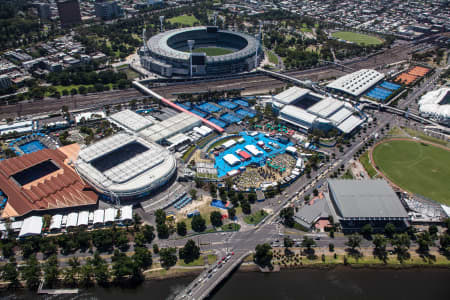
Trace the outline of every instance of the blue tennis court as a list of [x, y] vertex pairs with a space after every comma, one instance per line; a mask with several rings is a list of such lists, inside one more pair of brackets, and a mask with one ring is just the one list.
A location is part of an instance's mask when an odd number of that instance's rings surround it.
[[378, 100], [385, 101], [392, 93], [392, 91], [389, 91], [385, 89], [379, 87], [375, 87], [366, 94], [366, 95], [370, 97]]
[[225, 128], [228, 124], [225, 122], [219, 120], [215, 118], [209, 118], [211, 119], [207, 119], [211, 122], [215, 124], [220, 127]]
[[385, 81], [379, 85], [381, 86], [381, 87], [389, 90], [394, 91], [398, 90], [401, 86], [400, 85]]
[[221, 108], [214, 104], [212, 103], [206, 102], [199, 105], [197, 105], [196, 108], [209, 113], [213, 113], [217, 112], [221, 110]]
[[218, 104], [226, 108], [231, 109], [231, 110], [236, 108], [238, 105], [232, 102], [224, 100], [225, 101], [219, 101]]
[[255, 115], [256, 114], [251, 111], [250, 110], [241, 108], [236, 111], [237, 114], [242, 116], [245, 117], [253, 118]]
[[[270, 156], [271, 157], [285, 152], [286, 147], [293, 145], [290, 141], [286, 144], [280, 143], [275, 139], [268, 137], [261, 133], [253, 137], [244, 132], [239, 133], [246, 140], [242, 143], [238, 143], [234, 146], [222, 152], [216, 157], [214, 165], [218, 172], [218, 176], [219, 178], [226, 175], [228, 171], [239, 169], [240, 167], [244, 167], [252, 163], [263, 165], [266, 163], [266, 159]], [[232, 154], [237, 157], [236, 151], [239, 149], [243, 149], [247, 145], [256, 145], [258, 141], [263, 141], [267, 147], [268, 147], [273, 151], [267, 152], [257, 146], [263, 153], [261, 156], [252, 156], [249, 160], [241, 162], [237, 165], [231, 166], [224, 161], [223, 157], [228, 154]], [[279, 147], [278, 149], [270, 145], [269, 146], [269, 142], [276, 143]]]
[[34, 152], [41, 150], [48, 148], [47, 147], [37, 140], [35, 140], [19, 146], [20, 149], [26, 154]]
[[239, 115], [232, 113], [225, 113], [227, 114], [223, 114], [220, 118], [228, 123], [236, 123], [242, 120], [242, 119]]
[[237, 99], [233, 101], [235, 104], [240, 105], [246, 107], [250, 106], [249, 105], [247, 101], [241, 99]]
[[207, 116], [207, 114], [199, 111], [195, 109], [190, 109], [191, 112], [203, 118]]
[[190, 104], [189, 106], [188, 103], [176, 103], [178, 102], [174, 103], [181, 107], [187, 110], [190, 110], [191, 108]]

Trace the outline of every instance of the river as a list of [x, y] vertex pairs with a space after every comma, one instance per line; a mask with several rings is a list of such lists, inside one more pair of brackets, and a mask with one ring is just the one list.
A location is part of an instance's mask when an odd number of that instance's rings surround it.
[[[403, 270], [381, 269], [353, 269], [341, 267], [330, 270], [308, 269], [283, 271], [278, 273], [265, 274], [257, 272], [237, 272], [223, 284], [219, 290], [213, 295], [212, 300], [236, 300], [243, 299], [247, 300], [256, 299], [260, 300], [271, 299], [283, 300], [296, 299], [344, 299], [348, 300], [359, 299], [372, 299], [377, 300], [398, 299], [449, 299], [450, 291], [450, 270], [438, 269], [411, 269]], [[52, 297], [37, 296], [27, 291], [20, 291], [13, 294], [0, 294], [0, 298], [12, 300], [19, 299], [65, 299], [70, 300], [87, 299], [91, 300], [104, 299], [112, 300], [151, 299], [172, 299], [174, 294], [190, 282], [193, 276], [180, 278], [148, 281], [134, 289], [110, 288], [95, 288], [83, 291], [77, 295], [56, 296]]]

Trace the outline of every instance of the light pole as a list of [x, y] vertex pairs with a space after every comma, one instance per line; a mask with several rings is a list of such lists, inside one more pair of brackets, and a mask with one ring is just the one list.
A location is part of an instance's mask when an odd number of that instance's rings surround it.
[[259, 20], [259, 36], [257, 40], [258, 42], [257, 41], [257, 46], [255, 56], [255, 70], [258, 66], [258, 51], [261, 44], [262, 34], [262, 22], [263, 21]]
[[189, 40], [187, 41], [190, 53], [190, 77], [192, 77], [192, 50], [194, 46], [195, 42], [195, 40]]
[[217, 17], [218, 13], [216, 12], [214, 12], [214, 26], [217, 26]]
[[165, 16], [164, 18], [164, 16], [160, 16], [159, 18], [160, 22], [160, 31], [163, 32], [163, 24]]

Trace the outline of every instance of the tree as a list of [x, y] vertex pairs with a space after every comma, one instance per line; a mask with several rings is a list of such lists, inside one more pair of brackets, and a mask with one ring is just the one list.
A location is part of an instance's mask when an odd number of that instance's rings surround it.
[[182, 221], [183, 222], [178, 222], [177, 225], [177, 234], [181, 236], [185, 236], [187, 233], [187, 228], [186, 223]]
[[445, 256], [450, 257], [450, 235], [447, 233], [443, 233], [440, 237], [440, 241], [439, 239], [440, 245], [440, 249]]
[[156, 254], [160, 253], [159, 252], [159, 248], [157, 244], [153, 244], [153, 252]]
[[248, 194], [247, 198], [250, 203], [254, 203], [256, 201], [257, 197], [256, 193], [252, 192]]
[[432, 237], [436, 237], [438, 232], [438, 229], [436, 225], [431, 225], [430, 227], [429, 225], [428, 231], [431, 236]]
[[285, 236], [287, 237], [284, 237], [284, 247], [289, 248], [294, 246], [294, 242], [289, 236]]
[[388, 238], [392, 238], [395, 232], [396, 232], [396, 228], [394, 224], [390, 223], [387, 223], [385, 226], [384, 232], [385, 234]]
[[249, 202], [245, 200], [243, 200], [242, 202], [241, 200], [241, 205], [242, 211], [243, 213], [248, 215], [251, 214], [251, 207]]
[[402, 234], [394, 234], [391, 244], [393, 245], [399, 261], [402, 262], [410, 257], [408, 250], [410, 246], [410, 239], [408, 234], [404, 233]]
[[180, 259], [183, 259], [185, 263], [189, 263], [199, 258], [200, 256], [200, 248], [196, 245], [194, 241], [190, 239], [186, 243], [184, 247], [179, 249], [179, 255]]
[[373, 229], [371, 225], [369, 224], [365, 224], [361, 229], [361, 233], [365, 238], [369, 240], [370, 239], [372, 234], [373, 234]]
[[19, 273], [17, 269], [17, 264], [14, 258], [12, 258], [9, 262], [4, 265], [1, 271], [1, 276], [2, 280], [9, 282], [9, 283], [8, 287], [13, 288], [19, 286]]
[[262, 267], [271, 266], [271, 262], [273, 255], [272, 251], [272, 247], [267, 243], [263, 243], [265, 244], [258, 244], [255, 249], [255, 253], [254, 260], [255, 263]]
[[142, 219], [141, 216], [136, 213], [133, 214], [134, 231], [138, 231], [139, 229], [140, 224], [142, 223]]
[[378, 257], [381, 260], [385, 262], [386, 262], [387, 258], [387, 253], [386, 249], [387, 243], [387, 239], [382, 235], [378, 234], [373, 237], [373, 241], [372, 242], [374, 246], [374, 255]]
[[280, 217], [282, 218], [283, 222], [284, 225], [288, 227], [293, 227], [295, 223], [293, 216], [294, 216], [294, 208], [292, 207], [286, 207], [288, 208], [283, 208], [280, 212]]
[[87, 258], [85, 264], [81, 266], [80, 271], [80, 284], [84, 287], [89, 287], [93, 285], [94, 279], [94, 267], [91, 259]]
[[143, 228], [142, 231], [147, 242], [148, 243], [150, 244], [153, 240], [155, 237], [154, 231], [154, 227], [146, 224]]
[[193, 189], [191, 189], [190, 192], [189, 192], [192, 198], [192, 199], [196, 200], [197, 198], [197, 190]]
[[430, 247], [434, 245], [432, 236], [433, 235], [429, 232], [426, 231], [419, 234], [418, 234], [417, 238], [418, 248], [418, 252], [422, 254], [423, 255], [428, 256], [429, 254]]
[[316, 244], [316, 242], [311, 238], [306, 236], [303, 240], [301, 244], [302, 247], [305, 248], [306, 248], [307, 252], [311, 251], [313, 246], [317, 245]]
[[23, 268], [22, 273], [22, 277], [26, 282], [26, 286], [31, 290], [37, 290], [38, 287], [40, 282], [41, 272], [41, 268], [39, 263], [35, 255], [31, 255], [27, 260], [26, 262], [26, 266]]
[[58, 282], [59, 274], [59, 270], [58, 263], [56, 255], [51, 255], [47, 260], [43, 267], [44, 275], [44, 281], [45, 285], [51, 288]]
[[176, 264], [177, 260], [176, 252], [176, 248], [171, 248], [166, 248], [160, 249], [159, 254], [160, 256], [161, 266], [167, 269]]
[[160, 224], [157, 224], [157, 228], [158, 238], [163, 239], [164, 239], [168, 238], [170, 233], [169, 232], [169, 227], [164, 223]]
[[331, 243], [329, 245], [329, 250], [330, 252], [334, 252], [334, 245], [335, 244]]
[[63, 275], [64, 275], [63, 279], [65, 284], [71, 286], [76, 286], [78, 282], [78, 277], [80, 270], [80, 263], [77, 257], [73, 257], [69, 259], [68, 263], [69, 267], [64, 270]]
[[166, 214], [164, 210], [160, 209], [159, 209], [155, 211], [155, 213], [156, 221], [155, 219], [156, 224], [164, 224], [166, 221]]
[[108, 284], [109, 282], [110, 277], [110, 273], [107, 262], [102, 258], [100, 256], [98, 251], [97, 250], [94, 254], [93, 264], [94, 268], [94, 272], [95, 278], [98, 284], [104, 286]]
[[140, 268], [145, 269], [149, 268], [152, 264], [152, 257], [151, 253], [147, 248], [143, 247], [135, 247], [135, 253], [132, 257], [134, 261]]
[[125, 278], [134, 274], [135, 274], [137, 266], [135, 264], [132, 258], [127, 256], [125, 253], [121, 253], [117, 248], [114, 252], [114, 254], [111, 259], [112, 261], [112, 273], [114, 277], [115, 282], [119, 283], [123, 282]]
[[360, 235], [356, 234], [351, 234], [353, 235], [350, 235], [347, 242], [346, 243], [347, 246], [350, 247], [351, 251], [354, 252], [356, 251], [356, 248], [359, 248], [362, 239], [361, 239]]
[[213, 226], [216, 227], [220, 227], [222, 224], [222, 216], [220, 212], [218, 211], [212, 211], [210, 215], [210, 220]]
[[206, 228], [206, 222], [204, 218], [200, 215], [195, 215], [197, 216], [193, 216], [191, 223], [191, 226], [194, 231], [199, 232], [203, 232]]
[[228, 210], [228, 217], [230, 220], [234, 220], [236, 217], [236, 211], [234, 207], [229, 209]]

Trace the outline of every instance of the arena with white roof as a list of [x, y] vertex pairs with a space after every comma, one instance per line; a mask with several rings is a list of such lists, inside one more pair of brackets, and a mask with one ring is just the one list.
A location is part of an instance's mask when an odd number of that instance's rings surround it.
[[348, 74], [337, 79], [327, 85], [328, 89], [336, 91], [345, 93], [354, 97], [358, 97], [385, 77], [383, 73], [370, 69], [361, 69], [361, 70]]
[[168, 150], [152, 141], [138, 136], [134, 134], [122, 132], [95, 143], [80, 150], [78, 158], [75, 162], [75, 168], [79, 175], [100, 193], [109, 198], [117, 197], [121, 198], [135, 198], [147, 195], [152, 191], [167, 183], [175, 173], [177, 167], [175, 158]]
[[309, 131], [314, 128], [317, 128], [326, 131], [335, 128], [346, 134], [350, 133], [360, 126], [365, 121], [352, 106], [351, 104], [330, 97], [326, 97], [306, 89], [296, 87], [292, 87], [273, 97], [273, 106], [275, 110], [279, 112], [279, 119], [296, 127], [302, 131]]
[[437, 90], [431, 91], [422, 96], [418, 103], [419, 105], [419, 111], [421, 115], [425, 117], [429, 117], [434, 119], [445, 124], [450, 124], [450, 87], [444, 87]]

